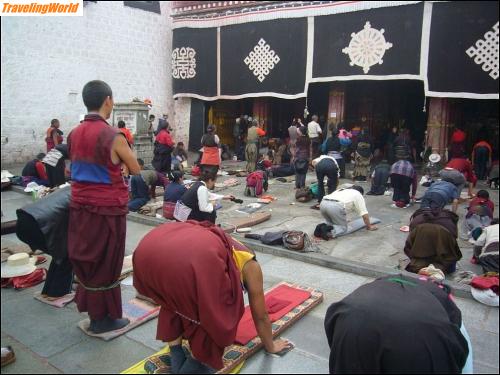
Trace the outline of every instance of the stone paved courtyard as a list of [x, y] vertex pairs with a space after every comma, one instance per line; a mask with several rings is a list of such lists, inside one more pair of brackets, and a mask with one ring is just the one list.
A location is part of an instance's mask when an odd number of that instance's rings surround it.
[[[75, 324], [86, 315], [78, 313], [73, 303], [59, 310], [33, 300], [33, 292], [41, 290], [41, 285], [24, 291], [2, 290], [2, 345], [13, 345], [17, 355], [17, 362], [3, 369], [3, 373], [117, 373], [162, 348], [163, 344], [155, 339], [157, 319], [149, 322], [110, 342], [105, 342], [85, 336]], [[263, 268], [266, 289], [281, 281], [295, 282], [321, 289], [326, 294], [324, 302], [282, 335], [296, 343], [296, 348], [284, 358], [275, 359], [260, 352], [248, 360], [241, 373], [327, 373], [329, 352], [323, 327], [324, 314], [330, 304], [341, 299], [362, 284], [370, 282], [372, 278], [353, 274], [268, 254], [258, 253], [258, 258]], [[405, 257], [402, 250], [407, 234], [399, 231], [400, 226], [408, 224], [408, 219], [416, 208], [398, 209], [390, 207], [391, 200], [389, 196], [366, 196], [369, 213], [383, 220], [377, 232], [363, 230], [337, 240], [317, 242], [321, 252], [335, 257], [362, 262], [372, 265], [397, 268], [399, 259]], [[485, 306], [469, 298], [456, 298], [473, 342], [475, 373], [498, 373], [498, 309]], [[294, 203], [294, 184], [272, 181], [268, 193], [278, 199], [260, 210], [272, 210], [272, 219], [254, 227], [253, 234], [282, 229], [293, 229], [302, 230], [312, 235], [314, 228], [322, 220], [319, 211], [311, 210], [312, 201], [306, 204]], [[13, 191], [2, 192], [3, 221], [14, 219], [16, 209], [30, 202], [30, 196]], [[131, 254], [142, 237], [150, 230], [150, 226], [128, 220], [126, 254]], [[460, 245], [464, 256], [458, 269], [468, 269], [479, 272], [469, 261], [472, 245], [460, 240]], [[224, 202], [224, 207], [219, 213], [219, 223], [241, 214], [234, 212], [241, 206], [230, 202]], [[243, 197], [244, 178], [240, 178], [241, 185], [225, 189], [218, 193], [231, 194], [244, 199], [244, 204], [255, 202], [255, 198]], [[133, 286], [122, 286], [122, 298], [132, 298], [135, 292]], [[13, 234], [2, 237], [2, 245], [19, 242]], [[498, 210], [498, 192], [491, 192], [492, 197]], [[314, 175], [309, 173], [308, 183], [315, 181]], [[459, 212], [463, 215], [465, 205], [461, 205]], [[221, 182], [230, 177], [224, 176], [217, 182]], [[364, 183], [365, 190], [369, 190], [369, 185]], [[424, 191], [419, 187], [419, 197]]]

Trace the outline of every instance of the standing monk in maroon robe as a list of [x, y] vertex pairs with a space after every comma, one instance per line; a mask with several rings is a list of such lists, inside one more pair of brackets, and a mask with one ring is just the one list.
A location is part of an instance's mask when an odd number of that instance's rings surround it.
[[76, 302], [80, 312], [88, 312], [91, 322], [89, 330], [95, 333], [102, 333], [122, 328], [129, 323], [128, 319], [122, 319], [121, 291], [118, 280], [122, 269], [125, 247], [127, 205], [128, 201], [128, 190], [121, 174], [121, 163], [125, 164], [131, 174], [139, 174], [140, 168], [124, 135], [107, 123], [113, 108], [112, 90], [105, 82], [96, 80], [87, 83], [83, 88], [82, 97], [88, 112], [83, 121], [68, 135], [68, 149], [71, 162], [71, 193], [68, 240], [69, 259], [80, 282], [76, 295]]

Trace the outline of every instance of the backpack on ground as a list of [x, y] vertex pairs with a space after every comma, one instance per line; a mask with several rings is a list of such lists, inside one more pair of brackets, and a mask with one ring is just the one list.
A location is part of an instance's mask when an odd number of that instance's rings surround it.
[[313, 195], [309, 187], [305, 187], [303, 188], [297, 189], [296, 192], [295, 196], [296, 200], [302, 203], [305, 203], [310, 201], [313, 199]]
[[264, 172], [260, 171], [256, 171], [251, 173], [247, 176], [246, 181], [245, 196], [255, 197], [262, 196], [264, 189]]

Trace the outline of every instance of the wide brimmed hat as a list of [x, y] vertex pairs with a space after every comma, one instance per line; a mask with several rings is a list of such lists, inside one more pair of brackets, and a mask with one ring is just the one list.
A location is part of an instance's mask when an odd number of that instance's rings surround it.
[[28, 275], [36, 270], [35, 262], [36, 264], [36, 258], [31, 256], [31, 259], [27, 253], [20, 253], [9, 256], [6, 263], [2, 264], [1, 271], [1, 278], [9, 278]]
[[438, 154], [434, 153], [429, 156], [429, 161], [433, 163], [439, 163], [441, 160], [441, 156]]

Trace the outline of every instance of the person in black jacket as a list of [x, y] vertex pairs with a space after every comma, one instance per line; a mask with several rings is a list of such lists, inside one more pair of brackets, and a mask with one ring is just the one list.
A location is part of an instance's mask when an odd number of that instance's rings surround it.
[[47, 154], [42, 160], [45, 166], [46, 172], [48, 177], [49, 185], [52, 188], [64, 184], [66, 181], [66, 168], [65, 163], [68, 158], [68, 151], [67, 144], [58, 144], [51, 150]]
[[467, 338], [467, 333], [463, 325], [461, 311], [453, 301], [449, 287], [429, 281], [425, 281], [400, 275], [391, 275], [376, 280], [360, 287], [342, 300], [331, 305], [326, 312], [324, 324], [327, 339], [330, 347], [329, 370], [330, 374], [375, 374], [390, 373], [395, 374], [418, 373], [434, 374], [445, 373], [470, 373], [472, 349]]
[[[214, 188], [217, 177], [216, 167], [212, 168], [207, 167], [202, 170], [202, 173], [198, 181], [193, 184], [188, 191], [183, 194], [181, 201], [184, 205], [190, 208], [192, 210], [187, 220], [207, 221], [215, 223], [216, 219], [216, 211], [221, 205], [215, 201], [210, 200], [209, 191]], [[228, 200], [234, 199], [233, 195], [229, 195], [222, 198]]]
[[68, 235], [69, 207], [71, 188], [65, 187], [54, 192], [32, 204], [26, 206], [16, 211], [17, 217], [16, 233], [18, 238], [27, 244], [34, 250], [41, 250], [52, 256], [52, 260], [48, 271], [46, 280], [42, 292], [42, 297], [55, 298], [61, 297], [72, 292], [73, 270], [71, 263], [68, 258], [68, 250], [67, 245]]

